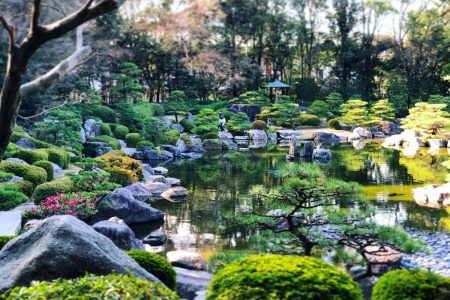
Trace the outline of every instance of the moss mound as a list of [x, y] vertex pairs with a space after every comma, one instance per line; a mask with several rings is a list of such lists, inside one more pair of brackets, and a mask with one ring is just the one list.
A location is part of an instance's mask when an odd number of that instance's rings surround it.
[[261, 120], [255, 120], [252, 124], [252, 129], [263, 130], [267, 129], [267, 123], [265, 121]]
[[108, 146], [115, 150], [119, 150], [121, 149], [121, 145], [119, 141], [115, 138], [108, 135], [100, 135], [102, 136], [93, 137], [89, 139], [89, 141], [96, 142], [102, 142], [107, 143]]
[[10, 300], [15, 299], [83, 299], [89, 300], [100, 299], [124, 299], [175, 300], [180, 299], [177, 295], [159, 283], [153, 283], [149, 281], [126, 275], [114, 274], [104, 276], [88, 275], [83, 277], [74, 279], [60, 279], [49, 282], [35, 282], [29, 287], [17, 287], [1, 295], [0, 299], [6, 299]]
[[362, 293], [357, 284], [351, 280], [350, 276], [337, 268], [318, 259], [309, 257], [299, 257], [276, 255], [267, 255], [263, 256], [253, 256], [240, 260], [231, 263], [217, 273], [209, 286], [206, 299], [210, 300], [214, 299], [247, 300], [252, 299], [283, 300], [287, 299], [320, 300], [324, 299], [343, 300], [363, 299]]
[[143, 137], [141, 137], [139, 133], [130, 133], [125, 136], [125, 141], [128, 147], [132, 147], [135, 148], [138, 143], [144, 140]]
[[44, 161], [48, 160], [48, 155], [49, 154], [44, 151], [36, 150], [30, 150], [17, 146], [15, 149], [11, 154], [12, 157], [18, 158], [23, 160], [30, 164], [33, 164], [38, 161]]
[[123, 125], [116, 125], [113, 131], [114, 136], [118, 139], [125, 139], [126, 136], [129, 132], [129, 128]]
[[112, 135], [112, 131], [110, 125], [106, 123], [102, 123], [101, 125], [100, 123], [101, 133], [103, 135], [110, 136]]
[[52, 163], [48, 161], [38, 161], [32, 164], [35, 166], [40, 167], [47, 171], [47, 181], [49, 181], [53, 180], [54, 176], [54, 171]]
[[427, 271], [415, 270], [396, 270], [384, 274], [379, 280], [374, 287], [372, 297], [373, 300], [425, 300], [430, 299], [439, 300], [450, 299], [450, 279]]
[[333, 129], [340, 130], [341, 128], [341, 126], [339, 120], [336, 118], [332, 119], [331, 118], [328, 122], [328, 126]]
[[47, 173], [43, 168], [35, 166], [29, 165], [20, 164], [12, 162], [6, 161], [0, 161], [0, 171], [16, 174], [14, 175], [22, 177], [27, 181], [32, 182], [35, 187], [47, 181]]
[[144, 250], [131, 250], [125, 252], [139, 264], [139, 265], [150, 273], [154, 275], [164, 283], [168, 287], [174, 291], [176, 287], [176, 272], [168, 261], [163, 257], [157, 254], [150, 253]]

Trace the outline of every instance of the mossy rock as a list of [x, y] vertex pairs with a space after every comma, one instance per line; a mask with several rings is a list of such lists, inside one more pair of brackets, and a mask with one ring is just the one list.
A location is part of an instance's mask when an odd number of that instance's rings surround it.
[[214, 132], [209, 132], [211, 133], [206, 133], [201, 136], [202, 141], [203, 140], [212, 139], [214, 140], [215, 139], [219, 139], [219, 135], [218, 134]]
[[20, 164], [12, 162], [6, 161], [0, 161], [0, 171], [12, 173], [23, 178], [27, 181], [32, 182], [35, 187], [47, 181], [47, 172], [43, 168], [35, 166], [29, 165]]
[[67, 168], [67, 167], [70, 162], [70, 157], [69, 155], [64, 149], [60, 148], [42, 148], [44, 149], [39, 149], [35, 150], [35, 152], [42, 153], [47, 155], [47, 159], [43, 159], [43, 160], [47, 160], [58, 165], [59, 166], [64, 169]]
[[374, 287], [372, 297], [373, 300], [406, 300], [429, 300], [427, 299], [439, 300], [450, 299], [450, 279], [431, 272], [420, 270], [395, 270], [382, 275]]
[[56, 195], [58, 193], [65, 193], [76, 192], [74, 184], [71, 179], [67, 178], [62, 178], [57, 180], [45, 183], [37, 186], [34, 192], [33, 196], [35, 204], [39, 204], [48, 197]]
[[119, 141], [115, 138], [107, 135], [100, 135], [102, 136], [93, 137], [89, 139], [89, 141], [96, 142], [102, 142], [107, 143], [108, 146], [115, 150], [119, 150], [121, 149], [121, 145]]
[[47, 181], [49, 181], [53, 180], [54, 176], [54, 169], [52, 163], [48, 161], [38, 161], [32, 164], [35, 166], [40, 167], [46, 170], [47, 174]]
[[11, 240], [17, 237], [15, 236], [0, 236], [0, 252], [6, 244]]
[[116, 125], [114, 131], [113, 130], [114, 136], [118, 139], [125, 139], [126, 135], [130, 132], [129, 131], [128, 127], [118, 124], [120, 125]]
[[132, 258], [143, 268], [147, 271], [155, 276], [159, 279], [168, 287], [173, 290], [177, 289], [176, 288], [176, 273], [174, 269], [170, 263], [165, 258], [160, 255], [148, 252], [144, 250], [131, 250], [125, 252]]
[[211, 300], [215, 299], [244, 300], [256, 299], [261, 300], [307, 299], [314, 300], [346, 300], [363, 299], [362, 291], [349, 275], [333, 266], [319, 259], [310, 257], [300, 257], [276, 255], [266, 255], [262, 256], [253, 256], [232, 262], [216, 274], [208, 288], [206, 299]]
[[10, 290], [0, 296], [1, 299], [9, 300], [16, 299], [53, 299], [57, 300], [74, 299], [125, 299], [129, 300], [133, 299], [166, 300], [179, 300], [178, 295], [159, 283], [155, 283], [142, 279], [131, 276], [119, 274], [114, 274], [102, 276], [87, 274], [86, 276], [73, 279], [59, 279], [49, 282], [33, 282], [30, 287], [17, 287]]
[[153, 143], [149, 141], [141, 141], [136, 144], [136, 148], [138, 151], [142, 151], [143, 146], [144, 147], [152, 149], [156, 148], [155, 147]]

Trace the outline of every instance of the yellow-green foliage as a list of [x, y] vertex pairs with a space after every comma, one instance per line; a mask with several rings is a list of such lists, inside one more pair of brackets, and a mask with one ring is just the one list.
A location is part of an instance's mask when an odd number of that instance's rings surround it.
[[425, 300], [431, 299], [436, 300], [441, 300], [450, 299], [450, 279], [427, 271], [417, 270], [396, 270], [384, 274], [378, 281], [374, 287], [372, 297], [373, 300]]
[[143, 137], [141, 137], [139, 133], [130, 133], [126, 135], [125, 140], [126, 143], [128, 147], [136, 147], [136, 145], [140, 142], [144, 140]]
[[52, 163], [48, 161], [38, 161], [32, 164], [35, 166], [40, 167], [47, 171], [47, 181], [49, 181], [53, 180], [54, 175], [54, 171]]
[[113, 130], [114, 136], [118, 139], [125, 139], [125, 137], [129, 132], [129, 128], [123, 125], [118, 124], [117, 126], [116, 124], [114, 131]]
[[267, 127], [267, 123], [265, 121], [261, 120], [255, 120], [251, 125], [252, 129], [263, 130], [265, 130]]
[[43, 161], [48, 160], [48, 153], [38, 150], [29, 150], [18, 146], [12, 151], [11, 156], [12, 157], [18, 158], [23, 160], [30, 164], [33, 164], [38, 161]]
[[17, 206], [28, 200], [28, 197], [22, 193], [17, 190], [19, 189], [15, 186], [9, 186], [11, 187], [6, 187], [0, 188], [0, 211], [13, 209]]
[[317, 126], [320, 124], [320, 120], [318, 116], [310, 114], [302, 113], [301, 116], [301, 121], [302, 125], [311, 126]]
[[44, 149], [47, 151], [48, 155], [48, 160], [56, 164], [62, 168], [65, 169], [68, 165], [70, 162], [70, 157], [66, 151], [61, 148], [50, 148], [48, 149]]
[[262, 256], [253, 256], [232, 262], [217, 273], [208, 288], [206, 299], [211, 300], [215, 299], [228, 300], [257, 300], [311, 299], [309, 300], [321, 299], [346, 300], [363, 299], [361, 290], [348, 274], [325, 262], [316, 258], [275, 255], [266, 255]]
[[21, 181], [19, 182], [6, 182], [0, 183], [0, 188], [16, 190], [24, 194], [29, 197], [31, 197], [33, 193], [34, 189], [34, 184], [28, 181]]
[[100, 126], [101, 130], [101, 134], [104, 135], [110, 136], [112, 135], [112, 131], [110, 125], [106, 123], [102, 123]]
[[146, 250], [131, 250], [125, 252], [132, 258], [143, 268], [147, 271], [155, 276], [159, 279], [168, 287], [173, 290], [177, 289], [176, 288], [176, 273], [174, 269], [170, 263], [163, 256], [145, 251]]
[[47, 175], [46, 171], [42, 168], [36, 166], [20, 164], [7, 161], [0, 161], [0, 171], [12, 173], [23, 178], [27, 181], [32, 182], [35, 187], [40, 184], [45, 183], [47, 179]]
[[39, 185], [36, 188], [33, 195], [35, 204], [39, 204], [48, 197], [56, 195], [58, 193], [64, 193], [75, 192], [75, 187], [71, 179], [67, 178], [62, 178], [57, 180]]
[[102, 161], [100, 166], [105, 170], [110, 173], [110, 181], [119, 184], [123, 185], [127, 185], [131, 183], [139, 181], [143, 175], [143, 167], [140, 161], [131, 158], [124, 155], [124, 153], [120, 151], [113, 151], [99, 157]]
[[0, 295], [0, 299], [10, 300], [17, 299], [51, 299], [55, 300], [76, 299], [84, 299], [88, 300], [101, 299], [119, 299], [130, 300], [134, 299], [151, 300], [178, 300], [179, 296], [159, 283], [155, 283], [142, 279], [131, 276], [120, 274], [114, 274], [102, 276], [88, 274], [82, 277], [73, 279], [59, 279], [49, 282], [44, 281], [40, 282], [33, 282], [30, 287], [17, 287]]

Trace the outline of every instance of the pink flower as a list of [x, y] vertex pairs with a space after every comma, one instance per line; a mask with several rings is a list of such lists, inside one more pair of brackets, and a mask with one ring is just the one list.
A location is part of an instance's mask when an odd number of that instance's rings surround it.
[[77, 200], [73, 200], [69, 202], [70, 206], [72, 206], [72, 207], [78, 204], [78, 201]]
[[36, 208], [33, 207], [32, 209], [32, 213], [36, 213], [37, 212]]
[[76, 211], [71, 210], [67, 211], [67, 214], [71, 215], [75, 215], [76, 213], [74, 212]]
[[52, 210], [57, 211], [61, 208], [60, 207], [56, 205], [53, 205], [52, 203], [51, 208]]

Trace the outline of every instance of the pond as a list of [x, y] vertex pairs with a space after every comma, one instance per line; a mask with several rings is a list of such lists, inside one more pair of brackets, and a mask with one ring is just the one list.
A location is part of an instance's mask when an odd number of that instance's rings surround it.
[[[276, 169], [277, 165], [284, 163], [288, 148], [270, 145], [262, 149], [252, 149], [248, 152], [238, 152], [230, 154], [209, 154], [197, 160], [183, 160], [170, 163], [166, 166], [169, 170], [169, 176], [181, 179], [182, 185], [188, 189], [190, 194], [188, 199], [178, 203], [160, 200], [151, 204], [165, 213], [165, 224], [161, 227], [169, 236], [169, 242], [160, 251], [185, 249], [200, 252], [206, 257], [219, 250], [241, 250], [258, 251], [258, 241], [254, 240], [252, 229], [238, 223], [234, 218], [239, 210], [246, 206], [249, 200], [248, 191], [254, 185], [272, 186], [275, 180], [270, 171]], [[448, 217], [447, 211], [418, 206], [413, 200], [412, 189], [427, 184], [439, 184], [445, 181], [447, 169], [441, 165], [448, 157], [447, 149], [443, 149], [440, 153], [431, 157], [424, 148], [413, 157], [406, 156], [399, 150], [382, 148], [378, 143], [374, 142], [366, 145], [358, 151], [350, 144], [342, 144], [332, 148], [333, 158], [329, 163], [321, 166], [327, 176], [348, 181], [355, 181], [363, 185], [365, 194], [379, 208], [375, 219], [381, 224], [400, 225], [404, 227], [419, 230], [444, 231], [443, 221]], [[135, 228], [137, 235], [147, 234], [150, 228]]]

